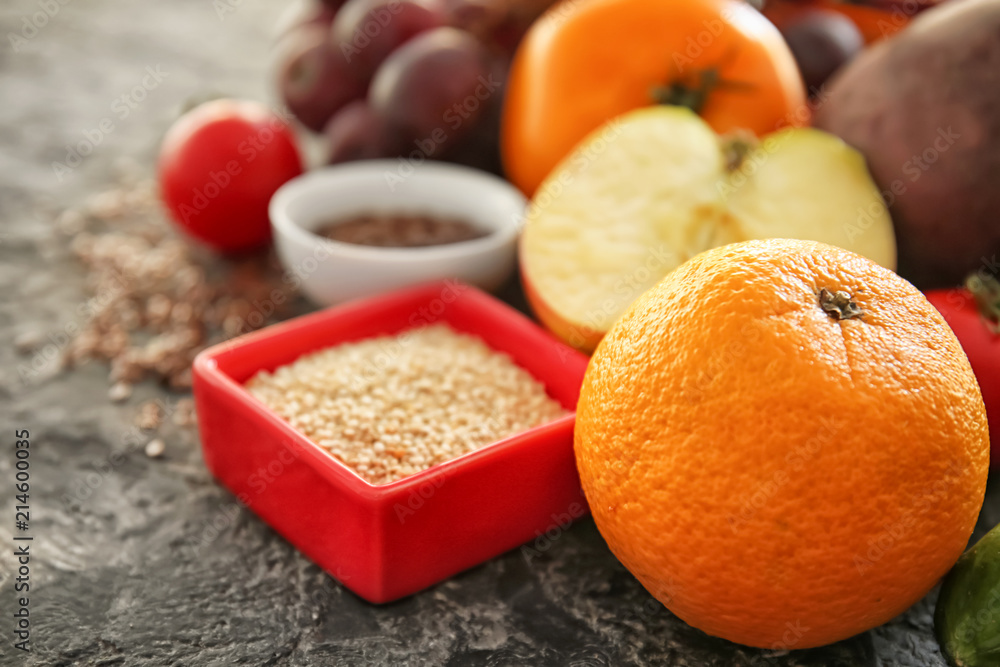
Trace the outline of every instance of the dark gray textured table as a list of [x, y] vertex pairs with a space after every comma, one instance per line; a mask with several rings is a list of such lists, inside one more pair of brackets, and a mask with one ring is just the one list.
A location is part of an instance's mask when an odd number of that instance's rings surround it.
[[[48, 0], [58, 11], [31, 37], [12, 44], [9, 33], [22, 34], [25, 18], [44, 10], [42, 0], [5, 0], [0, 9], [0, 315], [0, 432], [4, 435], [0, 465], [0, 665], [734, 665], [872, 665], [927, 666], [944, 664], [930, 631], [935, 592], [889, 625], [825, 649], [775, 654], [729, 645], [689, 628], [655, 603], [613, 557], [588, 519], [577, 523], [534, 559], [514, 551], [401, 602], [376, 608], [346, 591], [249, 512], [233, 509], [233, 497], [213, 481], [202, 463], [195, 432], [168, 425], [161, 432], [167, 443], [166, 457], [152, 460], [135, 450], [109, 469], [105, 463], [129, 431], [136, 404], [166, 392], [150, 383], [139, 386], [128, 405], [108, 403], [106, 369], [99, 364], [22, 383], [11, 338], [28, 329], [59, 332], [85, 297], [81, 270], [52, 229], [54, 214], [109, 183], [116, 158], [132, 156], [148, 176], [159, 138], [186, 98], [217, 93], [266, 98], [269, 33], [285, 4], [279, 0], [179, 0], [168, 1]], [[30, 428], [32, 444], [31, 654], [13, 650], [13, 430]], [[50, 163], [65, 159], [66, 145], [95, 130], [106, 116], [114, 119], [113, 128], [79, 166], [59, 180]], [[115, 99], [139, 83], [147, 66], [167, 73], [126, 119], [111, 113]], [[977, 534], [1000, 520], [1000, 493], [994, 484]], [[61, 500], [96, 475], [101, 479], [88, 497], [70, 506]], [[223, 528], [203, 550], [191, 549], [216, 519]]]

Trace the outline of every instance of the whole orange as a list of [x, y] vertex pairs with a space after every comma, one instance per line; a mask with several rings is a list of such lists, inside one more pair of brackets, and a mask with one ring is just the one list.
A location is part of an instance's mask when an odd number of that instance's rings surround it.
[[633, 304], [598, 346], [588, 368], [578, 406], [574, 446], [582, 483], [597, 525], [613, 552], [652, 594], [683, 620], [707, 633], [747, 645], [777, 649], [806, 648], [840, 640], [888, 621], [925, 595], [963, 552], [983, 501], [988, 465], [988, 439], [985, 411], [976, 380], [955, 336], [918, 290], [892, 272], [850, 252], [810, 241], [768, 240], [733, 244], [702, 253], [675, 270]]

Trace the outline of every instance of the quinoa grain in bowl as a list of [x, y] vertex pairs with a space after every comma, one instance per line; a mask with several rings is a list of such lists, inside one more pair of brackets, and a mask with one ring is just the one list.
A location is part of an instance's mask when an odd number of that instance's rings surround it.
[[390, 483], [567, 414], [566, 410], [545, 392], [544, 386], [505, 354], [494, 351], [476, 336], [460, 333], [445, 324], [435, 324], [420, 329], [338, 345], [302, 357], [271, 372], [261, 371], [245, 383], [249, 392], [371, 484]]

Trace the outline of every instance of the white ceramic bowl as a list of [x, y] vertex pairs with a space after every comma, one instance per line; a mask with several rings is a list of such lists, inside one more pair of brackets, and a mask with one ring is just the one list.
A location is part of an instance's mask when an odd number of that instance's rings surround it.
[[[304, 294], [320, 304], [328, 305], [421, 282], [452, 278], [490, 290], [500, 287], [515, 268], [517, 238], [527, 204], [523, 195], [506, 181], [480, 170], [439, 162], [427, 162], [408, 168], [398, 160], [372, 160], [346, 163], [309, 172], [286, 183], [273, 195], [268, 208], [278, 255], [291, 280], [299, 283]], [[383, 248], [333, 241], [312, 232], [332, 222], [370, 213], [416, 213], [461, 219], [490, 232], [482, 238], [450, 244], [409, 248]]]

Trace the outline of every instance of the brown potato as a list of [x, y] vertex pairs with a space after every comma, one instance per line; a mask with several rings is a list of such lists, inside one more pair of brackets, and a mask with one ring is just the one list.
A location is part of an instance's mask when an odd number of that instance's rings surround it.
[[1000, 5], [1000, 0], [956, 0], [923, 13], [898, 35], [862, 53], [834, 78], [814, 117], [815, 126], [838, 135], [865, 155], [874, 179], [883, 192], [895, 224], [899, 256], [899, 273], [923, 289], [959, 284], [968, 273], [983, 268], [994, 273], [1000, 270]]

